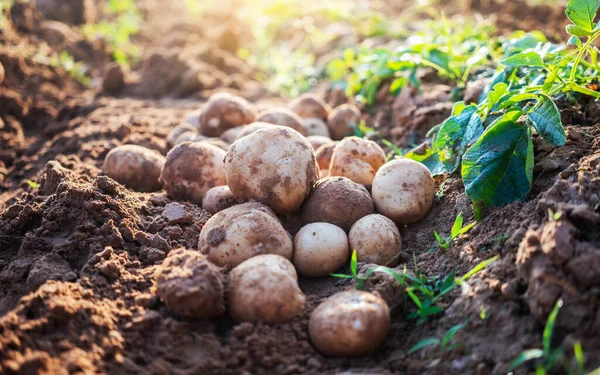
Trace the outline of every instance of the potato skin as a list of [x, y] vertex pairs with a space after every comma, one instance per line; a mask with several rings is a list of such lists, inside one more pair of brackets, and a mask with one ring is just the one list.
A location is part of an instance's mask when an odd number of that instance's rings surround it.
[[170, 252], [156, 272], [156, 293], [165, 303], [169, 309], [178, 315], [191, 318], [210, 318], [222, 315], [225, 311], [225, 277], [221, 269], [208, 261], [206, 257], [196, 251], [178, 249]]
[[182, 134], [186, 133], [197, 134], [197, 129], [193, 126], [191, 124], [187, 123], [184, 122], [174, 127], [169, 133], [167, 137], [167, 141], [169, 145], [169, 146], [173, 147], [176, 143], [177, 140]]
[[373, 199], [378, 212], [399, 224], [413, 223], [424, 218], [432, 206], [436, 191], [436, 184], [429, 170], [421, 163], [405, 158], [391, 161], [380, 168], [373, 181], [372, 190]]
[[263, 122], [272, 124], [277, 125], [289, 127], [297, 131], [302, 135], [306, 135], [306, 130], [304, 126], [302, 118], [292, 111], [285, 108], [274, 108], [261, 113], [258, 117], [256, 121], [259, 122]]
[[226, 167], [227, 183], [235, 197], [240, 201], [254, 200], [265, 204], [280, 214], [290, 214], [297, 210], [308, 195], [317, 178], [318, 171], [314, 152], [310, 144], [302, 135], [290, 128], [273, 125], [269, 128], [258, 131], [236, 141], [229, 148], [225, 161]]
[[318, 165], [320, 169], [329, 169], [331, 161], [332, 156], [335, 148], [340, 141], [333, 141], [333, 142], [320, 146], [315, 152]]
[[362, 185], [369, 186], [371, 185], [376, 173], [368, 163], [359, 159], [348, 157], [343, 158], [338, 158], [335, 164], [332, 162], [330, 166], [329, 173], [330, 176], [341, 176], [346, 177], [355, 182]]
[[218, 212], [233, 206], [237, 204], [237, 201], [226, 184], [222, 186], [217, 186], [212, 188], [207, 191], [202, 201], [202, 208], [208, 212], [214, 214]]
[[226, 184], [225, 172], [223, 164], [223, 159], [225, 156], [225, 151], [215, 146], [208, 144], [196, 142], [184, 142], [171, 149], [167, 155], [166, 161], [161, 171], [160, 180], [169, 197], [178, 200], [188, 200], [194, 203], [201, 204], [204, 195], [210, 188]]
[[208, 138], [195, 132], [185, 132], [181, 134], [175, 139], [173, 146], [186, 142], [200, 142], [205, 140], [208, 139]]
[[317, 118], [304, 118], [304, 125], [306, 136], [322, 136], [326, 137], [331, 138], [330, 132], [328, 127], [326, 123], [322, 120]]
[[372, 141], [356, 137], [346, 137], [335, 147], [330, 164], [330, 176], [344, 176], [349, 178], [355, 182], [365, 185], [371, 185], [374, 177], [378, 169], [385, 163], [386, 159], [385, 153], [381, 147]]
[[354, 134], [356, 128], [360, 122], [360, 111], [355, 105], [343, 104], [331, 110], [327, 122], [332, 139], [339, 140]]
[[268, 208], [255, 205], [251, 206], [234, 206], [217, 213], [207, 221], [200, 234], [198, 246], [201, 252], [206, 255], [211, 262], [223, 267], [234, 267], [256, 255], [267, 254], [277, 254], [289, 260], [293, 258], [293, 245], [291, 237], [276, 218], [268, 212]]
[[247, 125], [244, 125], [229, 129], [221, 134], [220, 139], [221, 139], [229, 144], [233, 143], [237, 138], [239, 134]]
[[257, 122], [259, 121], [243, 126], [241, 131], [237, 134], [237, 136], [236, 140], [240, 139], [253, 133], [259, 130], [270, 128], [274, 125], [269, 123], [263, 122]]
[[210, 137], [218, 137], [228, 129], [254, 122], [257, 116], [257, 113], [253, 105], [241, 97], [226, 93], [219, 93], [212, 96], [205, 105], [199, 119], [199, 128], [200, 134]]
[[301, 275], [309, 277], [320, 277], [327, 276], [342, 267], [348, 260], [350, 256], [350, 252], [348, 244], [348, 238], [344, 230], [332, 224], [326, 223], [312, 223], [301, 228], [296, 235], [294, 241], [294, 264]]
[[247, 260], [236, 267], [230, 272], [228, 280], [227, 295], [230, 316], [236, 321], [260, 321], [271, 324], [287, 322], [295, 317], [304, 309], [305, 298], [297, 283], [297, 276], [293, 265], [286, 259], [280, 256], [272, 255], [260, 255]]
[[325, 101], [318, 96], [312, 93], [304, 94], [293, 100], [288, 105], [291, 110], [296, 113], [302, 118], [317, 118], [323, 120], [327, 119], [331, 108]]
[[316, 150], [323, 145], [326, 144], [333, 142], [330, 138], [322, 136], [307, 136], [306, 138], [313, 147], [314, 150]]
[[351, 228], [348, 236], [351, 248], [357, 252], [358, 261], [388, 266], [395, 266], [399, 261], [399, 257], [402, 245], [401, 235], [397, 227], [393, 221], [382, 215], [376, 214], [372, 214], [364, 217], [357, 221]]
[[356, 290], [348, 290], [331, 296], [319, 305], [310, 315], [308, 330], [312, 342], [317, 349], [327, 355], [338, 357], [352, 357], [366, 354], [373, 350], [382, 342], [390, 327], [390, 313], [388, 305], [381, 297], [367, 292]]
[[372, 199], [365, 187], [350, 180], [344, 177], [329, 177], [320, 180], [316, 183], [310, 195], [303, 204], [300, 212], [302, 221], [305, 225], [314, 222], [325, 222], [333, 224], [348, 232], [353, 224], [362, 217], [375, 213]]
[[151, 192], [161, 190], [161, 185], [159, 182], [160, 172], [165, 162], [165, 157], [156, 151], [137, 145], [123, 145], [112, 149], [106, 156], [103, 165], [103, 172], [108, 176], [118, 182], [135, 191], [142, 192]]

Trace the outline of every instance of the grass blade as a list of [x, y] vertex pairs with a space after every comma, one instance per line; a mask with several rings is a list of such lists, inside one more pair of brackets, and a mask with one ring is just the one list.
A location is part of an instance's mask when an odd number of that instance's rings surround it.
[[560, 308], [562, 307], [563, 303], [562, 299], [559, 299], [555, 305], [553, 309], [548, 318], [543, 334], [543, 339], [544, 355], [549, 357], [551, 350], [551, 340], [553, 331], [555, 324], [556, 319]]
[[482, 270], [490, 264], [494, 262], [499, 259], [500, 255], [497, 255], [493, 257], [488, 259], [481, 262], [468, 272], [459, 279], [463, 282], [467, 280], [474, 275]]
[[512, 371], [523, 363], [533, 359], [542, 358], [544, 355], [544, 351], [540, 349], [530, 349], [524, 351], [518, 356], [512, 362], [508, 371]]
[[416, 344], [408, 351], [408, 355], [410, 355], [425, 347], [433, 345], [439, 345], [440, 340], [436, 338], [427, 338], [420, 341]]
[[458, 236], [462, 227], [463, 223], [463, 215], [461, 211], [457, 216], [451, 230], [451, 237], [454, 238]]

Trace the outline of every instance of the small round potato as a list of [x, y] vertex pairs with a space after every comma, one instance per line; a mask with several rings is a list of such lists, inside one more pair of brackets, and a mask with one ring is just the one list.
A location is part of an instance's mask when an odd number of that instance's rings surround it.
[[336, 164], [331, 163], [329, 171], [329, 176], [343, 176], [348, 178], [355, 182], [366, 186], [370, 186], [375, 176], [375, 172], [370, 165], [362, 160], [348, 157], [341, 159], [337, 159]]
[[206, 222], [200, 234], [198, 245], [202, 253], [206, 254], [210, 261], [220, 266], [233, 267], [254, 256], [264, 254], [277, 254], [291, 261], [293, 254], [293, 244], [290, 236], [275, 217], [268, 213], [268, 208], [261, 209], [253, 206], [247, 207], [234, 206], [217, 213]]
[[197, 130], [195, 127], [188, 123], [181, 123], [173, 128], [169, 133], [167, 137], [167, 141], [170, 147], [172, 147], [175, 145], [178, 138], [185, 133], [197, 134]]
[[308, 93], [300, 96], [289, 103], [289, 108], [296, 113], [302, 118], [317, 118], [323, 120], [327, 119], [328, 116], [331, 109], [329, 105], [322, 99], [318, 96], [312, 93]]
[[310, 223], [319, 222], [324, 222], [333, 224], [348, 232], [353, 224], [362, 217], [374, 213], [374, 207], [372, 199], [365, 187], [350, 180], [344, 177], [329, 177], [320, 180], [316, 183], [310, 195], [301, 207], [301, 217], [302, 221], [305, 225]]
[[199, 120], [202, 113], [202, 110], [198, 109], [199, 110], [195, 110], [188, 113], [185, 118], [185, 122], [192, 125], [193, 126], [197, 129], [199, 129]]
[[346, 137], [335, 147], [330, 164], [330, 176], [344, 176], [349, 178], [355, 182], [365, 185], [371, 185], [377, 170], [386, 162], [386, 155], [382, 148], [374, 142], [356, 137]]
[[243, 126], [241, 131], [238, 134], [236, 140], [240, 139], [253, 133], [259, 130], [270, 128], [274, 125], [269, 123], [263, 122], [253, 122], [253, 123]]
[[251, 322], [260, 321], [271, 324], [287, 322], [297, 316], [303, 309], [306, 298], [298, 286], [296, 272], [293, 265], [286, 259], [278, 255], [260, 255], [245, 261], [233, 269], [228, 277], [227, 296], [230, 315], [234, 320]]
[[339, 357], [353, 357], [366, 354], [375, 349], [383, 341], [390, 327], [390, 311], [388, 305], [381, 297], [367, 292], [356, 290], [347, 290], [333, 295], [320, 304], [311, 314], [308, 327], [310, 339], [317, 349], [327, 355]]
[[308, 277], [320, 277], [327, 276], [339, 269], [346, 263], [349, 258], [350, 254], [348, 243], [348, 238], [344, 230], [332, 224], [326, 223], [312, 223], [301, 228], [296, 235], [294, 239], [294, 264], [301, 275]]
[[436, 191], [436, 184], [429, 170], [421, 163], [408, 159], [403, 158], [391, 161], [382, 166], [377, 173], [373, 181], [372, 190], [373, 199], [378, 212], [399, 224], [413, 223], [424, 218], [432, 206]]
[[272, 124], [277, 125], [289, 127], [297, 131], [302, 135], [306, 135], [306, 130], [303, 123], [303, 119], [293, 112], [285, 108], [275, 108], [266, 111], [260, 114], [256, 121], [259, 122], [263, 122]]
[[322, 136], [307, 136], [306, 139], [310, 142], [313, 147], [314, 150], [316, 150], [323, 145], [333, 142], [330, 138]]
[[352, 136], [360, 122], [360, 110], [354, 105], [343, 104], [333, 109], [328, 116], [328, 125], [331, 136], [333, 139], [338, 140], [348, 136]]
[[237, 204], [237, 201], [231, 192], [228, 186], [224, 185], [225, 186], [217, 186], [209, 189], [206, 193], [202, 201], [202, 208], [208, 212], [214, 214], [218, 212], [233, 206]]
[[330, 132], [328, 127], [326, 123], [320, 119], [316, 118], [305, 118], [304, 121], [304, 125], [306, 132], [306, 136], [314, 136], [312, 135], [322, 136], [330, 138]]
[[230, 146], [225, 160], [227, 179], [227, 183], [235, 197], [241, 201], [254, 200], [265, 204], [280, 214], [290, 214], [297, 210], [308, 195], [317, 178], [318, 171], [314, 152], [309, 142], [301, 134], [290, 128], [273, 125], [269, 128], [260, 130], [238, 140]]
[[201, 204], [203, 196], [210, 188], [226, 184], [226, 180], [223, 159], [225, 156], [225, 151], [215, 146], [208, 144], [196, 142], [184, 142], [171, 149], [167, 155], [166, 160], [160, 175], [160, 181], [165, 189], [169, 197], [178, 200], [188, 200], [194, 203]]
[[241, 97], [226, 93], [219, 93], [212, 96], [205, 105], [199, 119], [199, 130], [201, 134], [210, 137], [217, 137], [227, 130], [231, 128], [251, 123], [255, 121], [257, 113], [253, 105]]
[[233, 143], [237, 138], [239, 134], [247, 125], [243, 125], [237, 127], [226, 130], [225, 132], [221, 134], [220, 139], [221, 139], [229, 144]]
[[208, 138], [207, 138], [197, 141], [204, 144], [209, 144], [217, 147], [225, 151], [227, 151], [229, 144], [219, 138], [214, 137]]
[[203, 141], [207, 139], [205, 136], [201, 135], [196, 132], [185, 132], [178, 137], [177, 137], [174, 143], [174, 146], [185, 142], [198, 142]]
[[364, 217], [359, 220], [352, 226], [348, 236], [351, 248], [357, 252], [357, 259], [361, 262], [371, 263], [388, 266], [395, 266], [398, 262], [402, 244], [400, 232], [394, 222], [383, 215], [376, 214], [372, 214]]
[[205, 256], [195, 251], [178, 249], [170, 252], [156, 272], [156, 295], [165, 302], [168, 309], [181, 316], [192, 318], [210, 318], [222, 315], [225, 311], [225, 278], [222, 270], [207, 260]]
[[137, 145], [123, 145], [113, 149], [106, 155], [103, 166], [104, 173], [109, 177], [135, 191], [142, 192], [153, 192], [161, 189], [161, 185], [159, 181], [161, 170], [165, 162], [165, 157], [156, 151]]
[[315, 151], [316, 155], [317, 162], [320, 169], [329, 169], [334, 150], [337, 145], [340, 141], [335, 141], [321, 146]]

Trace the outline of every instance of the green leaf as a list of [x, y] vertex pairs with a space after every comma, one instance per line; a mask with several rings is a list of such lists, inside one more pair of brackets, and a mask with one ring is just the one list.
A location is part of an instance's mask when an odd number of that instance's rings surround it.
[[592, 31], [594, 28], [594, 23], [593, 21], [600, 6], [600, 0], [569, 0], [565, 12], [568, 18], [577, 26], [586, 31]]
[[437, 314], [444, 311], [445, 310], [441, 307], [437, 306], [424, 306], [419, 309], [418, 314], [421, 318], [423, 318]]
[[439, 158], [439, 154], [427, 145], [423, 145], [416, 148], [410, 151], [404, 155], [404, 157], [421, 163], [425, 165], [434, 176], [443, 174], [445, 171], [444, 165], [442, 163]]
[[467, 150], [462, 160], [462, 171], [463, 181], [467, 194], [474, 203], [482, 202], [486, 205], [498, 206], [524, 199], [531, 187], [533, 170], [533, 147], [530, 128], [516, 122], [521, 115], [522, 111], [513, 111], [507, 113], [492, 123], [478, 141]]
[[578, 372], [578, 374], [584, 374], [584, 356], [582, 346], [580, 342], [576, 342], [573, 347], [574, 353], [574, 358], [575, 356]]
[[543, 333], [543, 345], [544, 349], [543, 351], [545, 356], [548, 357], [551, 351], [551, 341], [556, 319], [559, 311], [563, 304], [562, 299], [559, 299], [556, 303], [547, 320]]
[[441, 246], [443, 242], [440, 236], [437, 232], [438, 231], [434, 231], [434, 236], [437, 242], [438, 242]]
[[457, 216], [451, 230], [451, 237], [454, 238], [457, 236], [458, 236], [459, 232], [462, 227], [463, 221], [463, 215], [461, 211]]
[[460, 281], [463, 282], [467, 280], [471, 277], [476, 274], [482, 270], [490, 264], [498, 260], [499, 259], [499, 255], [497, 255], [493, 257], [483, 261], [478, 264], [472, 269], [460, 278]]
[[476, 221], [467, 225], [460, 229], [458, 236], [459, 236], [469, 231], [472, 227], [476, 225], [477, 222]]
[[453, 269], [446, 277], [443, 282], [441, 288], [441, 293], [445, 294], [446, 289], [447, 290], [451, 290], [456, 286], [455, 281], [455, 270]]
[[393, 81], [392, 82], [390, 86], [390, 93], [394, 95], [398, 93], [405, 85], [407, 80], [406, 77], [401, 76], [397, 78]]
[[482, 124], [481, 119], [477, 113], [477, 107], [473, 105], [469, 105], [457, 116], [451, 117], [445, 121], [439, 131], [435, 141], [434, 148], [438, 150], [439, 159], [449, 173], [453, 173], [459, 167], [462, 156], [469, 146], [479, 138], [484, 130]]
[[583, 46], [582, 45], [581, 39], [579, 37], [575, 36], [571, 36], [568, 41], [567, 44], [570, 45], [575, 45], [579, 47]]
[[548, 76], [545, 80], [543, 84], [543, 90], [550, 90], [550, 89], [556, 80], [557, 77], [561, 69], [559, 67], [555, 67]]
[[356, 250], [354, 250], [351, 257], [351, 269], [352, 273], [355, 277], [358, 276], [357, 269], [357, 254]]
[[41, 186], [40, 184], [35, 182], [31, 180], [28, 180], [27, 183], [32, 189], [36, 189], [36, 190], [40, 188]]
[[380, 266], [373, 269], [373, 272], [380, 272], [385, 273], [389, 275], [395, 279], [400, 285], [404, 285], [404, 280], [405, 280], [404, 276], [399, 274], [393, 270], [387, 267], [383, 266]]
[[451, 116], [456, 116], [460, 114], [467, 106], [467, 104], [463, 101], [458, 101], [453, 105], [452, 112]]
[[495, 84], [491, 90], [490, 90], [487, 95], [488, 107], [490, 110], [504, 95], [508, 94], [508, 86], [505, 82], [500, 82]]
[[531, 113], [529, 113], [529, 119], [533, 124], [540, 135], [551, 144], [557, 146], [563, 146], [566, 142], [566, 136], [564, 128], [561, 121], [560, 112], [557, 106], [549, 96], [545, 94], [540, 94], [540, 100]]
[[534, 51], [530, 50], [528, 51], [524, 51], [514, 55], [506, 58], [500, 61], [503, 65], [507, 66], [518, 67], [522, 66], [537, 67], [543, 68], [545, 66], [543, 61], [540, 55]]
[[338, 278], [351, 279], [355, 278], [351, 275], [341, 274], [330, 274], [330, 276]]
[[508, 371], [512, 371], [513, 370], [525, 362], [526, 362], [532, 359], [542, 358], [544, 356], [544, 352], [540, 349], [530, 349], [524, 351], [512, 361], [510, 367]]
[[567, 33], [573, 36], [579, 37], [592, 35], [592, 31], [585, 30], [579, 27], [579, 26], [574, 25], [570, 24], [572, 25], [567, 25], [566, 28]]
[[410, 355], [416, 352], [425, 347], [434, 345], [438, 345], [440, 344], [440, 340], [436, 338], [427, 338], [420, 341], [416, 344], [409, 350], [408, 355]]
[[441, 343], [441, 349], [442, 353], [446, 351], [446, 348], [448, 344], [449, 344], [456, 333], [466, 326], [467, 322], [466, 320], [465, 322], [452, 326], [447, 332], [444, 336]]

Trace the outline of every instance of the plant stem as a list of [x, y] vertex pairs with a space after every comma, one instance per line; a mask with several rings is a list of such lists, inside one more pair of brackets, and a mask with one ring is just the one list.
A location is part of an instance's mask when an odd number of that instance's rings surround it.
[[600, 36], [600, 31], [597, 31], [597, 32], [590, 36], [584, 45], [581, 49], [575, 60], [574, 64], [571, 71], [570, 78], [570, 82], [575, 85], [575, 77], [577, 68], [583, 56], [588, 49], [589, 47], [595, 39], [599, 36]]

